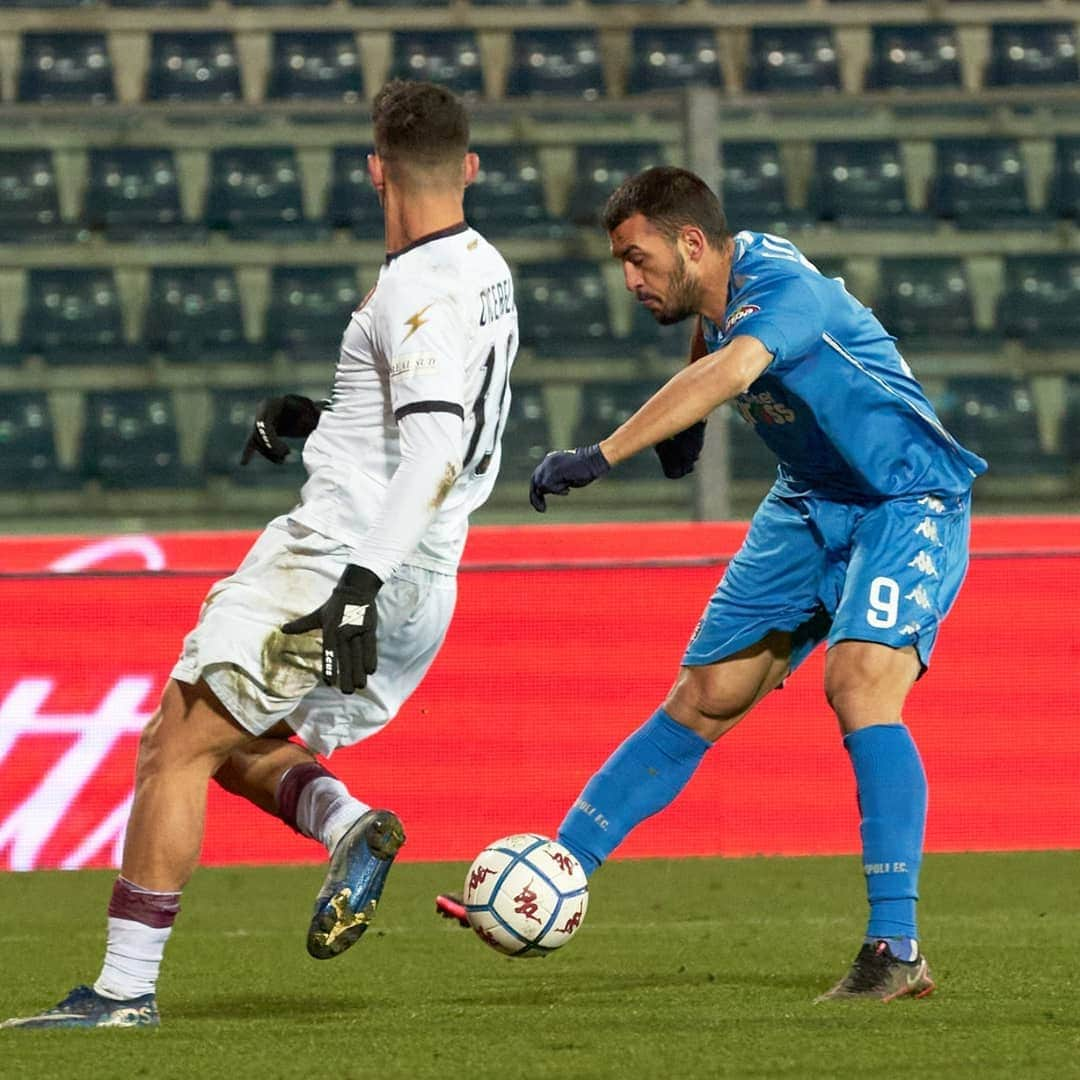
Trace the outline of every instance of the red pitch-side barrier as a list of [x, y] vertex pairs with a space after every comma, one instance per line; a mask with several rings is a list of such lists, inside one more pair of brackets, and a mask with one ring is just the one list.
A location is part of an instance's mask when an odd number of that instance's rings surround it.
[[[331, 765], [364, 800], [397, 809], [410, 836], [402, 857], [418, 860], [467, 859], [493, 837], [521, 829], [551, 833], [587, 778], [621, 739], [651, 713], [670, 685], [687, 637], [746, 525], [728, 524], [494, 528], [473, 530], [461, 577], [459, 606], [448, 640], [425, 683], [384, 733], [334, 756]], [[251, 533], [181, 534], [136, 537], [0, 539], [0, 869], [115, 865], [129, 805], [136, 742], [210, 583], [244, 555]], [[927, 846], [936, 851], [1080, 847], [1080, 518], [1014, 518], [976, 520], [970, 578], [939, 640], [932, 670], [913, 692], [906, 717], [921, 747], [932, 787]], [[672, 809], [638, 829], [619, 852], [628, 856], [827, 854], [858, 850], [853, 780], [821, 690], [821, 652], [716, 748]], [[319, 861], [322, 849], [214, 787], [203, 857], [207, 864]]]

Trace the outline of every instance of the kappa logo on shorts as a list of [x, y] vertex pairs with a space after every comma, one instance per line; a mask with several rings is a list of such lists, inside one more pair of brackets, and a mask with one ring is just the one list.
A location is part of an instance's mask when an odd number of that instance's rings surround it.
[[722, 331], [725, 336], [741, 321], [747, 317], [761, 311], [759, 305], [747, 304], [739, 307], [726, 318], [723, 324]]

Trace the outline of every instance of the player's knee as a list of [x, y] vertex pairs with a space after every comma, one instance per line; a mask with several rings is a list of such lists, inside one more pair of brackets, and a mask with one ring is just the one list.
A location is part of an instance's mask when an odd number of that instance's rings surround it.
[[666, 703], [667, 712], [705, 738], [714, 741], [732, 727], [749, 709], [753, 703], [753, 695], [726, 680], [713, 677], [710, 669], [684, 668]]

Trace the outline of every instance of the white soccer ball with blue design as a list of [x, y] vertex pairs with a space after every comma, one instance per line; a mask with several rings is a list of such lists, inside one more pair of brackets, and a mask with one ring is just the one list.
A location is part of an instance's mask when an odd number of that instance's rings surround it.
[[588, 906], [588, 881], [580, 863], [565, 847], [553, 840], [534, 834], [516, 834], [493, 842], [478, 855], [469, 868], [464, 887], [464, 903], [468, 920], [476, 934], [500, 953], [522, 957], [544, 955], [566, 944], [580, 928]]

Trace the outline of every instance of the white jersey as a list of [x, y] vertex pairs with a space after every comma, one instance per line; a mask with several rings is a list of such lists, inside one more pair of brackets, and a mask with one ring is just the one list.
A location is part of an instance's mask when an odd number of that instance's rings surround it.
[[402, 563], [453, 574], [461, 558], [470, 514], [489, 497], [500, 465], [500, 441], [510, 405], [509, 373], [517, 350], [518, 332], [511, 273], [500, 253], [479, 234], [463, 223], [423, 238], [386, 258], [376, 285], [352, 316], [344, 335], [331, 398], [305, 448], [303, 458], [309, 476], [292, 519], [355, 550], [354, 560], [386, 581]]

